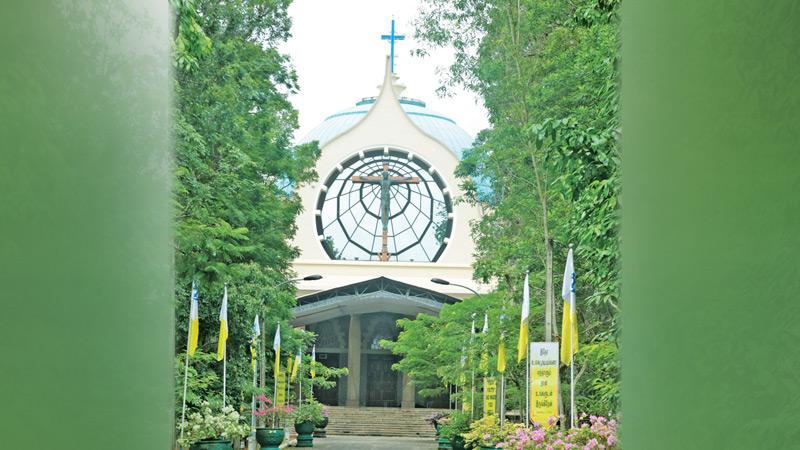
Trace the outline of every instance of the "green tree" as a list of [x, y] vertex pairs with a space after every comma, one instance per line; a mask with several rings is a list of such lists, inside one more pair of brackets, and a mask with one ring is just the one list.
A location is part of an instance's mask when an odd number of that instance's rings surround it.
[[[307, 337], [293, 332], [290, 323], [294, 297], [289, 283], [281, 290], [272, 289], [291, 277], [291, 262], [298, 252], [289, 242], [295, 231], [294, 221], [302, 206], [292, 187], [315, 179], [314, 164], [319, 152], [316, 144], [291, 146], [292, 133], [297, 127], [297, 113], [286, 97], [297, 90], [296, 76], [288, 57], [280, 53], [276, 47], [287, 38], [291, 24], [287, 14], [288, 0], [238, 0], [224, 3], [210, 0], [174, 0], [177, 26], [175, 48], [175, 190], [176, 350], [185, 350], [188, 319], [188, 305], [192, 280], [197, 282], [200, 296], [200, 351], [210, 353], [216, 350], [219, 325], [218, 316], [224, 284], [228, 284], [228, 397], [233, 405], [249, 404], [252, 381], [249, 349], [253, 316], [269, 317], [261, 339], [271, 339], [278, 322], [282, 323], [283, 354], [293, 355], [299, 347], [310, 348]], [[208, 401], [220, 402], [223, 364], [201, 358], [193, 360], [195, 385]], [[182, 372], [176, 382], [182, 387]]]
[[[487, 107], [491, 126], [480, 133], [472, 149], [466, 151], [457, 172], [467, 193], [465, 200], [482, 206], [485, 214], [472, 225], [477, 248], [474, 276], [481, 281], [497, 280], [499, 293], [518, 306], [525, 271], [531, 274], [532, 298], [544, 312], [532, 318], [531, 331], [543, 329], [543, 340], [558, 339], [560, 302], [554, 299], [569, 243], [575, 243], [580, 337], [585, 349], [577, 359], [580, 368], [576, 388], [579, 395], [591, 400], [578, 404], [604, 414], [616, 408], [616, 351], [619, 268], [618, 220], [619, 200], [619, 124], [617, 102], [618, 0], [425, 0], [416, 23], [416, 36], [426, 47], [415, 52], [424, 57], [430, 47], [451, 46], [457, 54], [446, 72], [441, 91], [445, 96], [451, 86], [461, 85], [478, 93]], [[615, 386], [599, 388], [592, 382], [581, 383], [581, 377], [607, 380]], [[435, 337], [436, 322], [421, 321]], [[447, 346], [447, 342], [426, 342], [429, 347]], [[394, 349], [409, 356], [414, 352], [401, 346]], [[516, 336], [516, 324], [505, 331]], [[567, 376], [561, 385], [569, 389]]]

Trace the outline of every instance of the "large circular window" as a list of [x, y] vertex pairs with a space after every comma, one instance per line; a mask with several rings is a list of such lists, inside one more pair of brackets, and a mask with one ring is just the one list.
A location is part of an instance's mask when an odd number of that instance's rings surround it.
[[349, 260], [404, 261], [433, 262], [440, 257], [449, 240], [452, 229], [452, 202], [449, 191], [440, 176], [432, 166], [412, 153], [388, 148], [381, 148], [361, 152], [340, 163], [324, 182], [317, 202], [316, 219], [317, 234], [325, 250], [332, 259]]

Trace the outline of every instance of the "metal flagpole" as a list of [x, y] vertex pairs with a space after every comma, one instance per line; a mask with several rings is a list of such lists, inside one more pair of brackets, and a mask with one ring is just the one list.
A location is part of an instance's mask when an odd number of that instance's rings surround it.
[[[187, 349], [185, 361], [185, 370], [183, 386], [182, 414], [181, 417], [181, 428], [180, 437], [182, 441], [184, 434], [185, 419], [186, 401], [188, 380], [188, 367], [189, 359], [188, 342], [187, 338]], [[191, 329], [191, 325], [189, 328]]]
[[226, 403], [226, 389], [227, 369], [226, 371], [227, 363], [227, 352], [225, 347], [223, 350], [223, 393], [222, 404], [223, 408], [225, 407]]
[[504, 387], [505, 383], [504, 379], [504, 375], [502, 372], [500, 375], [500, 423], [501, 427], [504, 426], [505, 418], [505, 403], [504, 405], [505, 392]]
[[[573, 347], [574, 333], [570, 332], [570, 398], [571, 402], [570, 403], [571, 427], [575, 428], [576, 424], [575, 423], [576, 418], [575, 411], [575, 406], [574, 395], [575, 391], [574, 380], [574, 356]], [[572, 330], [572, 314], [570, 314], [570, 330]]]
[[257, 378], [257, 363], [253, 368], [253, 383], [254, 391], [252, 396], [251, 405], [251, 426], [252, 432], [250, 437], [249, 450], [255, 450], [255, 443], [256, 421], [255, 410], [256, 412], [256, 400]]
[[525, 411], [525, 423], [526, 429], [530, 424], [530, 343], [526, 343], [526, 368], [525, 391], [526, 404]]
[[471, 406], [470, 410], [471, 414], [471, 419], [474, 419], [474, 400], [475, 388], [474, 384], [475, 380], [475, 374], [474, 369], [472, 369], [471, 376]]

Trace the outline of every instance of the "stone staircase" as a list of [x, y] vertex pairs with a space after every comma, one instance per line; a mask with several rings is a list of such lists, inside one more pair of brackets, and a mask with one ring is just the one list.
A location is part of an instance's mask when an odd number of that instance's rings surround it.
[[410, 409], [371, 407], [361, 407], [355, 408], [336, 406], [338, 407], [328, 407], [330, 421], [326, 429], [329, 435], [391, 436], [404, 437], [419, 437], [434, 438], [435, 434], [434, 428], [424, 420], [433, 413], [440, 410], [430, 409]]

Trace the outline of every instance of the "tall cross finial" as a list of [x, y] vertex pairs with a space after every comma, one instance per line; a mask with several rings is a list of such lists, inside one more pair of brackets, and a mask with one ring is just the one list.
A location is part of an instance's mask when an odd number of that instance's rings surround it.
[[383, 40], [390, 40], [390, 69], [391, 73], [394, 73], [394, 49], [396, 40], [404, 40], [406, 35], [400, 35], [395, 33], [395, 22], [394, 17], [391, 22], [391, 35], [382, 35], [381, 38]]

